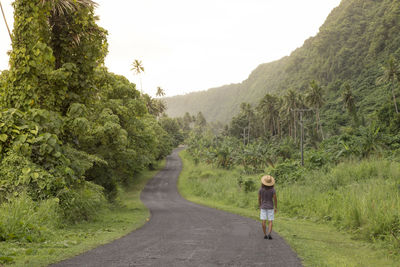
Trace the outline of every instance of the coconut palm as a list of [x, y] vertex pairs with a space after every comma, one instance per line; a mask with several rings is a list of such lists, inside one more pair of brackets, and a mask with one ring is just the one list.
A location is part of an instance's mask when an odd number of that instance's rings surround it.
[[344, 90], [342, 94], [342, 98], [344, 107], [349, 113], [349, 114], [353, 116], [354, 120], [354, 121], [356, 124], [358, 120], [357, 115], [355, 103], [355, 98], [351, 89], [350, 85], [347, 82], [344, 86]]
[[157, 89], [156, 96], [160, 97], [165, 96], [165, 92], [161, 87], [157, 87]]
[[323, 139], [323, 134], [322, 127], [320, 124], [320, 110], [324, 103], [323, 90], [324, 89], [320, 86], [318, 84], [315, 80], [312, 80], [308, 89], [305, 99], [309, 106], [315, 110], [316, 118], [316, 133], [317, 131], [317, 134], [320, 129], [321, 133]]
[[284, 112], [288, 119], [289, 133], [289, 135], [293, 137], [295, 141], [296, 140], [297, 134], [297, 113], [293, 111], [298, 108], [298, 94], [293, 90], [291, 89], [287, 91], [287, 93], [283, 96], [284, 104]]
[[7, 22], [4, 12], [1, 2], [0, 0], [0, 6], [4, 21], [10, 37], [10, 38], [12, 42], [12, 36]]
[[382, 65], [383, 74], [378, 78], [378, 83], [389, 82], [391, 83], [391, 87], [392, 95], [396, 113], [399, 113], [396, 100], [395, 89], [396, 83], [399, 81], [400, 77], [400, 68], [399, 64], [396, 59], [392, 55], [383, 67]]
[[[136, 75], [140, 75], [145, 71], [141, 60], [138, 60], [136, 58], [132, 64], [133, 68], [131, 69]], [[140, 80], [141, 88], [141, 92], [143, 92], [142, 87], [142, 83], [141, 76], [139, 76]]]
[[275, 96], [268, 94], [266, 94], [260, 102], [257, 108], [260, 115], [263, 121], [264, 125], [264, 132], [268, 129], [271, 133], [271, 135], [276, 135], [278, 132], [279, 110], [279, 98]]
[[[87, 8], [90, 9], [97, 7], [97, 3], [91, 0], [40, 0], [40, 4], [43, 6], [45, 5], [49, 5], [50, 13], [48, 18], [48, 22], [52, 33], [52, 40], [51, 45], [55, 59], [55, 65], [57, 70], [61, 67], [62, 63], [61, 55], [63, 48], [59, 41], [64, 37], [60, 37], [66, 29], [68, 29], [71, 22], [70, 18], [69, 18], [71, 14], [78, 11], [78, 10]], [[72, 45], [77, 46], [79, 45], [83, 36], [86, 32], [79, 32], [69, 31], [69, 36], [68, 40], [70, 40]]]
[[246, 128], [247, 130], [247, 145], [250, 141], [250, 134], [252, 127], [254, 130], [253, 123], [254, 125], [255, 116], [254, 112], [251, 106], [251, 104], [243, 102], [240, 106], [241, 112], [241, 114], [243, 114], [247, 121], [247, 126], [248, 127], [244, 128], [244, 134], [243, 132], [244, 138], [245, 141], [246, 139]]
[[50, 3], [52, 9], [52, 16], [58, 17], [63, 16], [67, 13], [77, 11], [79, 8], [84, 7], [95, 7], [99, 4], [91, 0], [41, 0], [41, 4]]

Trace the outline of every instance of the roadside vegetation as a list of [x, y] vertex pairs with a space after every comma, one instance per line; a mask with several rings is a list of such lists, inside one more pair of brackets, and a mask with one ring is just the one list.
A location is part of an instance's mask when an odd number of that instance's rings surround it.
[[[291, 246], [298, 254], [305, 266], [397, 266], [400, 259], [399, 250], [399, 245], [388, 229], [399, 213], [399, 195], [394, 192], [392, 184], [398, 179], [399, 166], [386, 166], [391, 168], [384, 170], [374, 170], [378, 177], [378, 181], [365, 176], [361, 185], [355, 182], [344, 182], [339, 184], [334, 182], [343, 172], [348, 173], [346, 167], [354, 166], [349, 164], [345, 166], [338, 166], [328, 173], [317, 171], [310, 172], [310, 177], [305, 184], [277, 184], [278, 210], [274, 224], [274, 228]], [[259, 211], [257, 205], [257, 192], [260, 186], [260, 175], [254, 174], [245, 174], [243, 167], [234, 167], [228, 170], [209, 165], [203, 162], [195, 163], [192, 156], [186, 150], [180, 153], [183, 162], [183, 170], [179, 179], [179, 191], [184, 197], [193, 202], [231, 212], [259, 220]], [[371, 169], [363, 169], [367, 166], [374, 168], [383, 162], [372, 160], [367, 160], [360, 163], [355, 163], [355, 167], [346, 177], [370, 173]], [[330, 188], [328, 194], [320, 190], [321, 181], [326, 181], [325, 189]], [[368, 200], [371, 198], [376, 208], [370, 209]], [[378, 192], [381, 188], [386, 189], [391, 188], [392, 192]], [[376, 209], [377, 205], [383, 205], [382, 209]], [[262, 232], [260, 223], [260, 237], [262, 237]], [[387, 186], [381, 187], [382, 183]]]
[[[21, 265], [21, 259], [26, 255], [31, 266], [30, 256], [40, 258], [46, 253], [57, 255], [59, 248], [67, 248], [76, 246], [80, 252], [86, 244], [83, 240], [87, 237], [93, 245], [119, 236], [127, 229], [132, 229], [143, 223], [144, 210], [135, 199], [131, 210], [134, 216], [123, 214], [126, 198], [132, 198], [125, 191], [140, 180], [143, 173], [154, 169], [179, 141], [168, 133], [168, 117], [159, 118], [166, 108], [163, 102], [138, 91], [135, 84], [129, 82], [127, 78], [109, 72], [104, 65], [104, 59], [107, 53], [107, 31], [97, 25], [97, 18], [94, 11], [97, 4], [92, 1], [49, 1], [17, 0], [13, 2], [14, 12], [14, 24], [9, 63], [10, 69], [0, 72], [0, 248], [0, 265], [17, 262]], [[110, 209], [122, 214], [120, 225], [122, 229], [115, 230], [117, 223], [106, 224], [111, 220]], [[163, 91], [159, 86], [158, 94], [163, 96]], [[108, 231], [116, 233], [109, 236]]]
[[[334, 117], [327, 116], [322, 120], [321, 110], [332, 104], [326, 100], [327, 90], [314, 80], [310, 81], [307, 90], [300, 92], [289, 90], [282, 96], [266, 94], [255, 107], [245, 102], [241, 104], [239, 113], [224, 125], [219, 123], [208, 123], [200, 111], [195, 117], [186, 112], [184, 117], [176, 119], [188, 147], [184, 157], [194, 170], [184, 175], [190, 183], [182, 186], [185, 195], [194, 197], [201, 202], [205, 199], [208, 206], [213, 201], [222, 205], [256, 210], [256, 192], [260, 185], [259, 179], [265, 172], [275, 177], [278, 191], [279, 209], [287, 218], [304, 219], [309, 222], [317, 222], [332, 226], [340, 233], [344, 232], [356, 240], [379, 247], [385, 251], [387, 257], [398, 257], [400, 253], [400, 141], [399, 137], [400, 123], [397, 100], [400, 78], [400, 68], [395, 57], [389, 57], [383, 67], [377, 82], [386, 84], [392, 89], [381, 93], [387, 97], [380, 104], [381, 108], [368, 113], [362, 113], [357, 104], [349, 83], [344, 83], [342, 97], [336, 104], [342, 105], [343, 116], [339, 124]], [[304, 157], [300, 156], [302, 148]]]
[[28, 237], [32, 242], [16, 239], [5, 242], [0, 242], [0, 265], [13, 266], [45, 266], [66, 259], [103, 244], [108, 243], [127, 234], [145, 224], [150, 218], [149, 211], [140, 200], [140, 194], [146, 183], [161, 169], [165, 166], [165, 160], [156, 164], [153, 171], [145, 171], [140, 174], [127, 186], [118, 188], [118, 198], [112, 203], [107, 203], [92, 212], [93, 216], [90, 221], [83, 221], [75, 224], [71, 224], [63, 220], [54, 209], [57, 205], [45, 202], [35, 203], [25, 197], [19, 197], [7, 210], [6, 214], [1, 213], [1, 223], [7, 223], [9, 228], [14, 228], [13, 232], [26, 232], [32, 236], [32, 229], [40, 229], [40, 235], [35, 237]]

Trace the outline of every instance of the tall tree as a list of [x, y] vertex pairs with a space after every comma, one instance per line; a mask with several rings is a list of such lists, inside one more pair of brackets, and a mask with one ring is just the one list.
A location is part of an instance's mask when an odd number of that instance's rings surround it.
[[158, 117], [162, 114], [163, 114], [166, 109], [166, 107], [165, 103], [161, 99], [157, 99], [153, 98], [147, 94], [142, 94], [142, 96], [146, 104], [146, 105], [148, 112], [156, 117]]
[[165, 96], [165, 92], [161, 87], [157, 87], [157, 89], [156, 96], [160, 97]]
[[355, 102], [355, 98], [351, 89], [350, 85], [347, 83], [346, 82], [344, 86], [344, 90], [342, 93], [343, 106], [353, 118], [355, 124], [356, 122], [357, 124], [358, 120], [357, 115]]
[[191, 129], [191, 123], [193, 122], [193, 118], [192, 117], [187, 111], [184, 115], [183, 120], [183, 129], [185, 132], [189, 132]]
[[271, 94], [266, 94], [260, 102], [257, 108], [258, 112], [260, 115], [263, 121], [264, 129], [264, 135], [268, 129], [269, 132], [270, 131], [272, 136], [278, 134], [279, 125], [279, 99], [277, 96], [269, 95]]
[[[13, 4], [14, 8], [14, 23], [11, 54], [9, 63], [10, 67], [4, 92], [0, 97], [3, 106], [23, 109], [32, 108], [43, 108], [60, 111], [65, 114], [72, 102], [85, 102], [94, 92], [95, 87], [93, 83], [96, 68], [103, 62], [106, 52], [106, 31], [97, 25], [94, 13], [94, 5], [82, 5], [83, 1], [70, 0], [70, 4], [76, 8], [68, 8], [64, 5], [69, 1], [27, 0], [15, 0]], [[78, 43], [73, 41], [74, 36], [80, 38]], [[57, 13], [58, 20], [52, 20]], [[54, 31], [55, 27], [59, 27], [59, 31]], [[64, 4], [63, 8], [58, 5]]]
[[[51, 7], [50, 15], [48, 17], [48, 23], [50, 27], [52, 37], [51, 38], [51, 45], [55, 59], [55, 66], [57, 70], [62, 67], [66, 60], [64, 59], [71, 57], [72, 53], [70, 49], [73, 47], [77, 47], [81, 45], [81, 43], [85, 43], [85, 35], [95, 35], [99, 33], [99, 27], [97, 27], [92, 23], [79, 23], [79, 27], [76, 27], [76, 23], [83, 14], [82, 13], [93, 12], [94, 8], [97, 7], [97, 3], [91, 0], [39, 0], [43, 6], [47, 4]], [[95, 45], [93, 38], [90, 44]], [[92, 19], [96, 20], [98, 18], [95, 17]], [[87, 56], [88, 52], [84, 55]]]
[[297, 138], [297, 119], [298, 115], [296, 111], [295, 113], [294, 110], [298, 108], [298, 94], [293, 90], [291, 89], [287, 91], [287, 92], [283, 97], [284, 102], [283, 111], [287, 119], [289, 134], [295, 141]]
[[141, 78], [141, 74], [145, 71], [141, 60], [138, 60], [136, 58], [132, 64], [132, 66], [133, 66], [131, 70], [137, 75], [139, 75], [141, 87], [141, 91], [143, 94], [142, 82]]
[[320, 130], [321, 132], [322, 138], [324, 138], [323, 136], [323, 132], [322, 127], [320, 124], [320, 110], [322, 107], [324, 103], [323, 88], [320, 86], [318, 84], [314, 79], [310, 83], [308, 90], [306, 94], [306, 98], [305, 99], [309, 106], [314, 109], [316, 116], [316, 130], [317, 134]]
[[51, 4], [52, 7], [51, 14], [57, 17], [63, 16], [67, 13], [75, 11], [82, 7], [92, 7], [97, 6], [97, 3], [91, 0], [41, 0], [39, 1], [43, 4], [47, 2]]
[[195, 131], [198, 133], [203, 133], [207, 125], [207, 122], [202, 112], [198, 112], [197, 116], [196, 116], [194, 121], [195, 125], [194, 124]]
[[396, 113], [398, 114], [399, 113], [397, 105], [396, 97], [395, 88], [400, 79], [400, 69], [399, 64], [393, 55], [392, 55], [386, 63], [386, 64], [382, 66], [383, 74], [378, 78], [378, 82], [380, 83], [387, 82], [391, 83], [391, 90], [394, 104]]
[[243, 137], [246, 143], [248, 144], [250, 141], [250, 135], [254, 129], [256, 127], [252, 127], [254, 126], [255, 115], [253, 110], [250, 104], [248, 103], [242, 103], [240, 106], [241, 111], [242, 115], [246, 118], [246, 122], [247, 126], [243, 129]]
[[[4, 91], [0, 94], [1, 100], [3, 106], [16, 108], [24, 110], [31, 107], [38, 108], [47, 108], [54, 111], [57, 100], [56, 95], [61, 99], [65, 94], [65, 88], [54, 88], [50, 82], [52, 74], [54, 58], [51, 50], [48, 45], [49, 41], [47, 15], [50, 10], [49, 5], [39, 6], [35, 0], [17, 0], [13, 3], [14, 9], [14, 23], [12, 43], [12, 48], [9, 61], [10, 69], [8, 74], [7, 81]], [[59, 90], [54, 93], [54, 89]]]

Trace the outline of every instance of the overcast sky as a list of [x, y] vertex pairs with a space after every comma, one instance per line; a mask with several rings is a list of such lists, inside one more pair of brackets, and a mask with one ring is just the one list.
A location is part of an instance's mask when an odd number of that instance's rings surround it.
[[[106, 65], [111, 72], [123, 75], [140, 86], [139, 77], [133, 74], [131, 65], [134, 59], [142, 60], [146, 72], [142, 76], [143, 91], [154, 96], [157, 86], [162, 87], [169, 96], [207, 89], [227, 84], [242, 82], [259, 64], [272, 61], [288, 55], [308, 38], [315, 35], [332, 9], [340, 4], [340, 0], [204, 0], [200, 1], [188, 0], [96, 0], [99, 5], [96, 11], [100, 18], [99, 24], [108, 31], [109, 53], [106, 59]], [[10, 48], [10, 40], [2, 18], [0, 24], [0, 70], [9, 68], [7, 52]], [[11, 0], [1, 0], [11, 28], [13, 23]]]

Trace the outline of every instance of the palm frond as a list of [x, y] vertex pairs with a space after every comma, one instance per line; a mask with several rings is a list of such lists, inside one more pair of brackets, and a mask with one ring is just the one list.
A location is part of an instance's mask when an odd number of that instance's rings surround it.
[[51, 4], [53, 14], [60, 16], [64, 15], [69, 12], [73, 12], [78, 10], [79, 8], [83, 8], [96, 7], [99, 5], [97, 3], [91, 0], [40, 0], [40, 2], [43, 6], [46, 2]]

